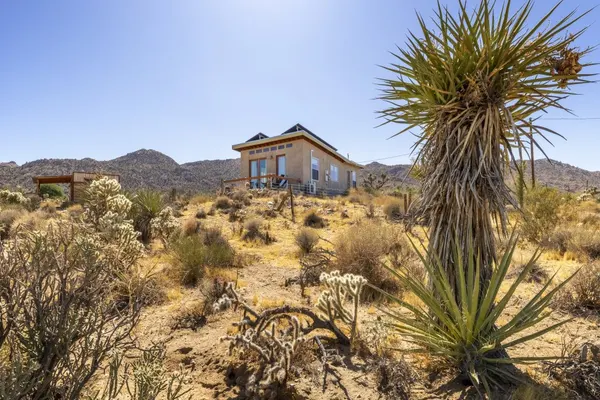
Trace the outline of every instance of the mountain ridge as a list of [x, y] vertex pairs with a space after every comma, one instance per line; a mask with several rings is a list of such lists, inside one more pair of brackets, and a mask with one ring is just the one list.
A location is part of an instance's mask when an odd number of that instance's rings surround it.
[[[81, 159], [46, 158], [30, 161], [20, 165], [12, 161], [0, 163], [0, 186], [20, 186], [29, 191], [33, 191], [34, 187], [31, 177], [39, 175], [57, 175], [70, 174], [75, 171], [116, 173], [120, 175], [123, 187], [130, 190], [145, 188], [168, 190], [172, 188], [188, 191], [214, 191], [219, 187], [221, 179], [231, 179], [239, 177], [240, 165], [240, 158], [230, 159], [202, 160], [179, 164], [173, 158], [156, 150], [144, 148], [110, 160], [100, 161], [88, 157]], [[588, 186], [600, 186], [600, 171], [590, 171], [555, 160], [537, 159], [535, 163], [537, 181], [542, 184], [573, 192], [583, 191]], [[379, 175], [384, 172], [390, 179], [389, 186], [418, 186], [419, 182], [410, 176], [410, 164], [387, 165], [371, 161], [359, 175], [359, 181], [370, 173]]]

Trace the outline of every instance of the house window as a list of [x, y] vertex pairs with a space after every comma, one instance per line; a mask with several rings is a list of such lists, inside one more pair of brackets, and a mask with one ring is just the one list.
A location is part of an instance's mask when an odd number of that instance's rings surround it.
[[279, 145], [278, 148], [280, 150], [285, 148], [285, 146], [283, 145]]
[[338, 166], [334, 165], [336, 164], [331, 164], [330, 167], [330, 177], [331, 181], [336, 182], [338, 182], [339, 178], [339, 171]]
[[286, 156], [284, 155], [281, 155], [277, 156], [277, 175], [280, 176], [285, 176], [286, 174]]
[[355, 188], [357, 187], [356, 176], [356, 172], [354, 171], [352, 171], [352, 187]]
[[258, 153], [262, 153], [262, 149], [257, 149], [256, 151], [257, 155]]
[[274, 146], [269, 149], [272, 151], [276, 151], [277, 150], [277, 146]]
[[320, 171], [319, 163], [319, 159], [315, 157], [311, 157], [311, 179], [314, 180], [318, 181], [319, 179], [319, 169]]
[[249, 153], [251, 155], [255, 154], [255, 151], [254, 150], [250, 150]]
[[291, 143], [287, 144], [286, 143], [286, 148], [290, 148], [294, 145]]
[[263, 152], [268, 152], [269, 150], [269, 148], [265, 148], [264, 150], [263, 148]]

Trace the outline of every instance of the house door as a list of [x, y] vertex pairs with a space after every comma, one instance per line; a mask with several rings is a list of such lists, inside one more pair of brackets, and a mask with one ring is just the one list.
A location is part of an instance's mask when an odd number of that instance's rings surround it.
[[[252, 177], [267, 176], [267, 165], [266, 167], [267, 159], [259, 159], [257, 160], [250, 160], [250, 176]], [[251, 188], [265, 187], [266, 183], [266, 178], [262, 178], [260, 179], [256, 178], [250, 180], [250, 184]]]

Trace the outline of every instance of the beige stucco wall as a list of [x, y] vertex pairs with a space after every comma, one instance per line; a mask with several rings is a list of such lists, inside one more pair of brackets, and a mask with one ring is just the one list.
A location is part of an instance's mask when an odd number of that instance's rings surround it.
[[[259, 153], [255, 153], [257, 149], [252, 149], [255, 154], [250, 154], [250, 150], [245, 150], [241, 151], [241, 173], [240, 177], [246, 177], [250, 176], [249, 165], [250, 160], [266, 158], [267, 162], [267, 174], [276, 174], [276, 156], [286, 154], [286, 172], [288, 177], [293, 178], [300, 179], [303, 184], [307, 184], [311, 178], [311, 149], [312, 155], [320, 160], [320, 168], [319, 179], [316, 183], [319, 190], [324, 189], [345, 191], [349, 187], [348, 180], [348, 171], [354, 171], [358, 174], [358, 168], [349, 164], [343, 162], [324, 151], [309, 141], [303, 139], [299, 139], [289, 142], [276, 145], [265, 145], [259, 149], [263, 150]], [[337, 182], [325, 177], [330, 175], [330, 167], [332, 163], [338, 167], [339, 175]], [[287, 147], [290, 143], [292, 147]], [[282, 150], [279, 146], [284, 146]], [[269, 149], [265, 153], [265, 148]], [[271, 149], [276, 146], [275, 150]]]
[[[358, 168], [343, 162], [309, 142], [305, 141], [303, 146], [305, 162], [303, 164], [303, 182], [307, 183], [311, 178], [311, 150], [313, 156], [319, 159], [320, 172], [317, 184], [317, 189], [339, 190], [343, 191], [349, 188], [348, 181], [348, 171], [354, 171], [358, 172]], [[333, 181], [330, 176], [330, 166], [333, 164], [338, 167], [338, 181]], [[329, 175], [329, 179], [325, 178]]]
[[[276, 160], [278, 155], [286, 155], [286, 175], [291, 178], [302, 179], [300, 175], [302, 170], [302, 149], [304, 141], [299, 139], [291, 142], [273, 145], [266, 145], [260, 148], [261, 152], [256, 154], [256, 149], [241, 151], [241, 177], [250, 177], [250, 161], [265, 158], [267, 161], [267, 174], [277, 174], [277, 169]], [[254, 154], [249, 153], [254, 150]], [[272, 150], [273, 146], [277, 149]]]

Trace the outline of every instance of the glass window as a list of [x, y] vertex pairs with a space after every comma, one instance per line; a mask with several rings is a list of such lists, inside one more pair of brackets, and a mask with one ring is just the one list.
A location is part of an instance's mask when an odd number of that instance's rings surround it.
[[319, 159], [315, 157], [312, 157], [311, 164], [311, 169], [312, 171], [311, 176], [312, 180], [319, 180]]
[[269, 149], [272, 151], [276, 151], [277, 150], [277, 146], [273, 146]]
[[[263, 176], [267, 175], [267, 159], [261, 159], [259, 160], [250, 160], [250, 177], [256, 177]], [[250, 180], [250, 184], [252, 188], [264, 187], [266, 183], [266, 178], [258, 178]]]
[[262, 149], [257, 149], [256, 151], [257, 155], [258, 153], [262, 153]]
[[338, 167], [334, 164], [331, 164], [330, 167], [330, 177], [331, 181], [338, 182], [339, 178], [339, 171]]
[[294, 145], [292, 143], [288, 143], [287, 145], [286, 143], [286, 148], [290, 148]]
[[[258, 160], [251, 160], [250, 163], [250, 177], [254, 177], [258, 176]], [[253, 179], [249, 182], [252, 188], [256, 188], [258, 183], [258, 179]]]
[[283, 145], [279, 145], [278, 148], [280, 150], [285, 148], [285, 146]]
[[355, 188], [357, 187], [356, 176], [356, 172], [354, 171], [352, 171], [352, 187]]
[[263, 152], [268, 152], [269, 150], [268, 146], [267, 148], [263, 149]]
[[254, 150], [250, 150], [249, 153], [251, 155], [255, 154], [255, 151]]
[[277, 175], [280, 176], [285, 176], [286, 174], [286, 159], [285, 155], [279, 155], [281, 156], [277, 156]]

